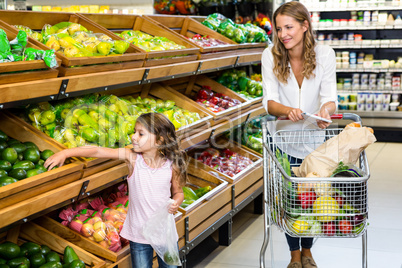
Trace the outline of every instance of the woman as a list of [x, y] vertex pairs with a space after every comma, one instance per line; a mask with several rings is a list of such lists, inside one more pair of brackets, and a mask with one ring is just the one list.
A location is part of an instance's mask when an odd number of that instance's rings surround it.
[[[273, 13], [273, 44], [262, 53], [262, 71], [264, 95], [263, 104], [269, 114], [279, 117], [287, 117], [291, 120], [281, 120], [274, 124], [269, 124], [269, 131], [272, 135], [278, 130], [293, 130], [309, 128], [318, 128], [325, 129], [330, 123], [318, 120], [315, 125], [307, 125], [302, 115], [303, 112], [311, 113], [327, 119], [335, 112], [337, 99], [336, 84], [336, 75], [335, 71], [336, 65], [335, 53], [330, 47], [316, 44], [314, 37], [308, 10], [300, 2], [289, 2], [282, 5]], [[312, 256], [311, 249], [313, 242], [313, 238], [303, 238], [291, 237], [286, 234], [287, 241], [291, 252], [291, 261], [287, 268], [308, 268], [317, 266]], [[304, 148], [288, 146], [281, 149], [297, 160], [303, 159], [313, 148]]]

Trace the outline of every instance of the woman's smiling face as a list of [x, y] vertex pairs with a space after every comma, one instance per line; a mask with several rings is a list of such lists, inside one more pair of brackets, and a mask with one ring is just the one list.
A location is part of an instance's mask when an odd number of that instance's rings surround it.
[[307, 28], [306, 24], [301, 24], [295, 19], [289, 16], [279, 14], [276, 18], [276, 30], [278, 38], [283, 44], [287, 50], [291, 50], [300, 46], [303, 46], [304, 36], [304, 32], [306, 32], [308, 28]]

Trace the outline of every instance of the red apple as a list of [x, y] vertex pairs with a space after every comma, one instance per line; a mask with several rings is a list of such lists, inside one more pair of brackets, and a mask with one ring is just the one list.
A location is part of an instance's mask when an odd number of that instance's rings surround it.
[[334, 236], [336, 233], [336, 226], [334, 222], [326, 222], [328, 223], [323, 223], [322, 226], [322, 230], [325, 235], [330, 236]]
[[81, 230], [81, 234], [86, 237], [90, 237], [94, 232], [94, 230], [93, 225], [89, 223], [86, 223], [82, 225]]
[[212, 97], [209, 101], [210, 101], [210, 103], [216, 104], [215, 105], [219, 103], [219, 98], [215, 96], [216, 97]]

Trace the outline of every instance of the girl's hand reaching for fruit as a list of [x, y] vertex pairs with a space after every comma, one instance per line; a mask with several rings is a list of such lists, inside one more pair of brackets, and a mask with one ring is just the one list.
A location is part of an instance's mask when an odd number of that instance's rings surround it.
[[174, 200], [170, 205], [168, 211], [169, 213], [173, 214], [177, 213], [179, 205], [178, 205], [177, 201]]
[[48, 170], [50, 170], [57, 166], [61, 167], [64, 163], [67, 157], [66, 156], [64, 152], [65, 151], [61, 151], [57, 153], [56, 153], [48, 158], [45, 162], [44, 165]]

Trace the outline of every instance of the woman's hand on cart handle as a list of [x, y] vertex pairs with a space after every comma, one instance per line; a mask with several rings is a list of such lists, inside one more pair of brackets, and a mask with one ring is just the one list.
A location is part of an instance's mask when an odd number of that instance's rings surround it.
[[288, 111], [287, 115], [287, 119], [291, 120], [293, 122], [297, 122], [304, 119], [302, 115], [303, 111], [301, 109], [297, 108], [290, 108]]
[[[331, 120], [338, 119], [343, 119], [343, 114], [334, 114], [330, 116]], [[292, 120], [288, 117], [279, 117], [276, 119], [281, 120]], [[274, 120], [274, 117], [273, 118]]]

